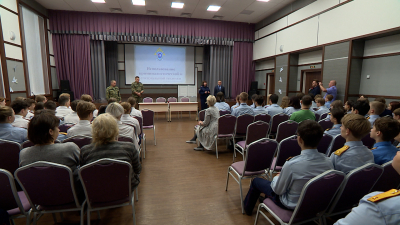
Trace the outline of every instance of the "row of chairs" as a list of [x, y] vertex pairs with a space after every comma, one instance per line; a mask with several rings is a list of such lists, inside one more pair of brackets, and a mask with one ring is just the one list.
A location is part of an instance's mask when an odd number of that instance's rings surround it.
[[[173, 97], [170, 97], [167, 99], [163, 97], [158, 97], [155, 102], [159, 103], [164, 102], [162, 103], [171, 102], [178, 102], [177, 98]], [[145, 97], [147, 98], [143, 98], [143, 103], [153, 103], [153, 98], [149, 97]], [[188, 97], [182, 97], [180, 100], [180, 102], [190, 102], [190, 98]]]

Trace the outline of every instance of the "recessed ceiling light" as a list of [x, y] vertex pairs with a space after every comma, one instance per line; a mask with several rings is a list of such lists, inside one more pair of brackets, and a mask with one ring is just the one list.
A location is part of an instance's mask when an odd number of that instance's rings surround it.
[[183, 8], [184, 4], [185, 3], [177, 2], [172, 2], [171, 7], [172, 8]]
[[105, 3], [105, 0], [90, 0], [94, 3]]
[[207, 9], [207, 11], [218, 11], [219, 10], [221, 6], [210, 5]]
[[271, 0], [258, 0], [256, 1], [265, 2], [269, 2]]
[[145, 0], [132, 0], [132, 4], [134, 5], [138, 5], [143, 6], [145, 5]]

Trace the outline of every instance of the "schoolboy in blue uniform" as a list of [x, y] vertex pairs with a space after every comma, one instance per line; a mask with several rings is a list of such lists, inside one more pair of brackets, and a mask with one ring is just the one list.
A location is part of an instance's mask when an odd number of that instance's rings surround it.
[[373, 101], [371, 102], [370, 103], [370, 109], [368, 113], [370, 115], [367, 118], [371, 124], [371, 128], [372, 127], [376, 119], [380, 118], [380, 114], [384, 111], [385, 107], [385, 104], [382, 103], [377, 101]]
[[396, 154], [399, 149], [392, 145], [391, 141], [399, 134], [400, 130], [400, 123], [394, 119], [389, 117], [384, 117], [376, 120], [370, 135], [376, 142], [373, 148], [371, 149], [374, 156], [374, 160], [376, 164], [381, 165], [392, 160]]
[[344, 117], [346, 113], [344, 110], [345, 109], [338, 108], [334, 108], [331, 110], [331, 114], [330, 121], [334, 124], [332, 128], [326, 130], [324, 133], [327, 134], [332, 135], [330, 136], [334, 137], [341, 134], [341, 129], [342, 123], [341, 121], [343, 117]]

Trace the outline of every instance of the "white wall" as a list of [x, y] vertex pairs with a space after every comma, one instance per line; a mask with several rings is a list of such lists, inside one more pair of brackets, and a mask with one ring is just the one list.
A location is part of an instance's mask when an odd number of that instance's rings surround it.
[[396, 52], [400, 52], [400, 34], [396, 35], [394, 35], [365, 41], [364, 53], [364, 57], [369, 56], [375, 55], [392, 53]]
[[[1, 17], [3, 36], [3, 40], [9, 42], [19, 45], [21, 45], [20, 33], [19, 32], [20, 28], [19, 24], [18, 15], [12, 13], [5, 9], [1, 8], [0, 9], [0, 19]], [[11, 34], [11, 31], [15, 36], [15, 40], [11, 40], [10, 38]], [[12, 3], [14, 1], [8, 0]]]
[[270, 69], [274, 69], [275, 64], [275, 60], [273, 58], [272, 60], [268, 60], [257, 62], [255, 66], [255, 70], [261, 70]]
[[298, 65], [313, 63], [318, 63], [322, 62], [322, 50], [317, 50], [319, 51], [314, 51], [301, 54], [299, 54]]

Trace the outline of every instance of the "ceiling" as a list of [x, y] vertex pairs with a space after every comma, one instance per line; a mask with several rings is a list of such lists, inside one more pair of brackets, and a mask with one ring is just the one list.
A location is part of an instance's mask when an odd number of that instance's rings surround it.
[[[132, 4], [131, 0], [105, 0], [107, 3], [92, 3], [91, 0], [35, 0], [47, 9], [76, 11], [97, 12], [105, 12], [110, 13], [112, 8], [117, 8], [122, 9], [122, 12], [115, 12], [115, 13], [138, 14], [147, 14], [147, 11], [154, 10], [158, 12], [158, 15], [163, 16], [182, 17], [181, 13], [191, 13], [191, 18], [208, 19], [213, 19], [214, 16], [224, 16], [218, 20], [255, 23], [271, 15], [287, 5], [295, 1], [296, 0], [271, 0], [268, 2], [261, 2], [254, 0], [174, 0], [174, 2], [182, 2], [186, 5], [181, 9], [170, 8], [172, 0], [146, 0], [146, 6], [136, 6]], [[221, 7], [219, 11], [215, 12], [210, 12], [206, 10], [209, 5], [220, 5]]]

